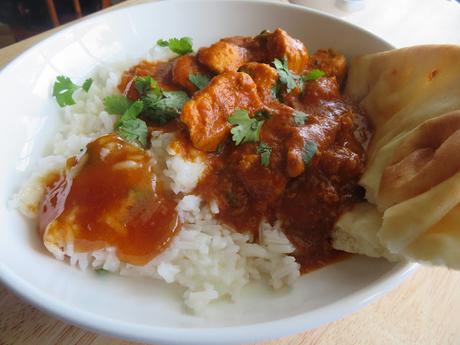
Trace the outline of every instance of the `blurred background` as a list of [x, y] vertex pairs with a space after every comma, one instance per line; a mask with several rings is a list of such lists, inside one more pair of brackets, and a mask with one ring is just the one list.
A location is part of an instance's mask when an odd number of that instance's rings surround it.
[[[449, 43], [460, 44], [460, 0], [270, 0], [275, 1], [288, 2], [309, 7], [335, 15], [355, 24], [363, 27], [383, 37], [398, 47], [426, 43]], [[14, 43], [108, 7], [124, 1], [128, 4], [135, 4], [147, 0], [0, 0], [0, 48], [5, 47]]]
[[4, 47], [37, 34], [94, 12], [124, 0], [0, 0], [0, 48]]

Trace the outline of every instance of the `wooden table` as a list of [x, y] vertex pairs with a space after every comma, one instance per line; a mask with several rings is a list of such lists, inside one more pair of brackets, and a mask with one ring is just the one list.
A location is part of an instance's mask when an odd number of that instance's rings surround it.
[[[336, 344], [345, 345], [366, 344], [393, 345], [404, 344], [433, 345], [460, 344], [460, 273], [441, 268], [424, 267], [420, 269], [401, 285], [376, 302], [343, 319], [303, 333], [257, 345], [297, 345], [304, 344], [327, 345]], [[52, 317], [23, 302], [0, 285], [0, 345], [126, 345], [134, 343], [99, 335], [68, 324]], [[0, 50], [0, 68], [24, 50], [55, 31], [48, 32]], [[124, 6], [141, 1], [133, 0], [123, 4]]]

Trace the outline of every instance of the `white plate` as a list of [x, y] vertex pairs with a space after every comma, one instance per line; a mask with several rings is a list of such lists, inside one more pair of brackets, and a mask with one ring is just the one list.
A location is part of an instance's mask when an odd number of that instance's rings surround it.
[[15, 292], [37, 306], [61, 318], [93, 330], [138, 341], [174, 344], [233, 344], [277, 337], [300, 331], [336, 319], [361, 307], [401, 282], [416, 266], [407, 264], [392, 264], [382, 260], [357, 257], [303, 276], [293, 290], [274, 293], [253, 286], [246, 291], [238, 303], [221, 303], [212, 306], [207, 317], [194, 316], [184, 312], [177, 290], [156, 281], [124, 278], [115, 276], [99, 277], [92, 273], [82, 272], [54, 259], [44, 250], [33, 224], [8, 207], [8, 201], [29, 173], [28, 169], [44, 150], [55, 127], [59, 109], [50, 97], [52, 84], [56, 75], [62, 74], [70, 76], [76, 81], [82, 81], [97, 64], [142, 56], [157, 39], [185, 35], [193, 37], [195, 47], [208, 44], [221, 37], [235, 35], [253, 35], [264, 29], [284, 28], [292, 35], [304, 41], [311, 52], [320, 47], [332, 47], [350, 56], [393, 48], [387, 42], [361, 29], [329, 16], [299, 7], [260, 2], [166, 1], [129, 7], [91, 18], [58, 33], [30, 49], [2, 70], [0, 76], [2, 131], [0, 138], [0, 279]]

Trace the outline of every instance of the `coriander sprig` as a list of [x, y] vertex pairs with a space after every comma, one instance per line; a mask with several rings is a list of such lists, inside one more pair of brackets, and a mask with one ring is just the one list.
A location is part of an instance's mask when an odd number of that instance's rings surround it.
[[302, 159], [306, 167], [307, 167], [315, 155], [317, 151], [317, 143], [311, 140], [307, 140], [305, 144], [304, 145], [302, 152]]
[[193, 47], [192, 39], [189, 37], [183, 37], [181, 38], [171, 38], [167, 40], [163, 39], [161, 39], [157, 40], [156, 44], [159, 46], [164, 47], [169, 47], [170, 50], [180, 55], [183, 55], [194, 52], [193, 51], [192, 45]]
[[308, 117], [309, 116], [305, 113], [301, 111], [296, 110], [293, 112], [293, 116], [295, 124], [299, 125], [300, 126], [304, 125]]
[[121, 116], [115, 125], [116, 132], [124, 139], [130, 142], [146, 147], [148, 131], [146, 123], [138, 117], [141, 113], [155, 122], [163, 124], [179, 115], [185, 102], [189, 100], [187, 93], [180, 91], [166, 91], [161, 89], [156, 81], [150, 76], [143, 76], [134, 78], [133, 84], [140, 96], [139, 100], [133, 102], [128, 97], [121, 95], [114, 95], [105, 97], [103, 101], [105, 109], [108, 113]]
[[210, 80], [208, 76], [199, 73], [195, 74], [190, 73], [188, 77], [189, 81], [193, 84], [200, 90], [207, 86], [209, 84]]
[[232, 139], [236, 145], [240, 145], [242, 143], [251, 142], [255, 142], [259, 141], [260, 130], [265, 120], [259, 120], [256, 118], [250, 118], [246, 110], [236, 110], [228, 117], [228, 122], [235, 126], [231, 129]]
[[60, 107], [72, 105], [76, 103], [73, 97], [74, 92], [81, 88], [86, 92], [88, 92], [93, 82], [91, 78], [86, 79], [82, 85], [82, 86], [73, 83], [70, 78], [62, 75], [56, 77], [56, 80], [53, 86], [53, 95], [56, 99], [56, 100]]
[[267, 167], [269, 166], [270, 158], [272, 151], [272, 147], [267, 144], [261, 141], [257, 149], [257, 153], [260, 154], [260, 161], [262, 166]]
[[[288, 93], [292, 91], [293, 89], [298, 88], [302, 91], [303, 89], [303, 82], [308, 81], [312, 81], [317, 79], [325, 75], [324, 71], [318, 69], [314, 69], [310, 71], [305, 75], [300, 76], [293, 73], [289, 70], [287, 58], [283, 58], [282, 60], [275, 58], [273, 62], [274, 67], [277, 71], [280, 83], [285, 85]], [[275, 84], [273, 91], [273, 93], [277, 99], [280, 93], [279, 85]]]

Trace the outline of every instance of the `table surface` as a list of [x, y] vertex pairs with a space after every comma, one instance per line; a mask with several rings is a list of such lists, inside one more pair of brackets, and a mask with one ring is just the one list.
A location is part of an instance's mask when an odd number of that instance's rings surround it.
[[[443, 268], [422, 267], [398, 287], [374, 303], [342, 319], [303, 333], [284, 338], [257, 344], [262, 345], [339, 344], [344, 345], [353, 344], [423, 344], [440, 344], [460, 344], [460, 273]], [[20, 300], [0, 284], [0, 345], [37, 345], [45, 344], [68, 345], [133, 345], [134, 343], [96, 334], [71, 325], [46, 314]], [[51, 30], [45, 33], [0, 50], [0, 68], [21, 52], [56, 31]], [[450, 34], [444, 43], [460, 43], [460, 30]], [[443, 43], [442, 37], [431, 34], [427, 38], [426, 43]], [[360, 18], [368, 18], [362, 14], [352, 14], [344, 18], [359, 23]], [[405, 45], [406, 41], [401, 40], [398, 35], [394, 35], [394, 41], [399, 46]], [[369, 21], [370, 30], [380, 31], [373, 21]], [[126, 1], [122, 6], [142, 2], [142, 0]], [[392, 38], [383, 36], [391, 42]]]

